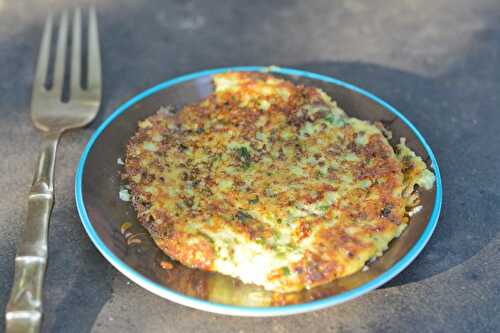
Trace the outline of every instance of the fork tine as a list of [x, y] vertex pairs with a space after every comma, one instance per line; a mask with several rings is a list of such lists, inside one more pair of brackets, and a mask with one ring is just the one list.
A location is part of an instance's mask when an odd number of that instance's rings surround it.
[[81, 8], [76, 8], [74, 12], [73, 26], [72, 33], [72, 40], [71, 63], [71, 78], [70, 93], [73, 93], [81, 89], [81, 44], [82, 40], [81, 17]]
[[95, 90], [100, 92], [101, 88], [101, 62], [99, 45], [98, 32], [96, 12], [94, 7], [91, 7], [89, 11], [88, 44], [88, 63], [87, 88], [90, 90]]
[[67, 39], [68, 27], [68, 15], [67, 11], [64, 11], [61, 16], [57, 44], [56, 54], [54, 75], [53, 82], [53, 89], [56, 94], [61, 95], [64, 79], [65, 64], [66, 52]]
[[53, 21], [52, 14], [49, 14], [46, 21], [43, 34], [39, 52], [38, 60], [36, 68], [35, 78], [34, 85], [38, 85], [40, 88], [45, 86], [46, 77], [48, 69], [52, 31]]

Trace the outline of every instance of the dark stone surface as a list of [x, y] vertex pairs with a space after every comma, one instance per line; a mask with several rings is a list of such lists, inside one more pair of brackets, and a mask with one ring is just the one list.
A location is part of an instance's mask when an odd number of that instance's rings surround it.
[[[49, 332], [178, 332], [329, 332], [387, 332], [500, 332], [500, 144], [500, 69], [500, 4], [497, 0], [353, 1], [292, 1], [214, 2], [105, 0], [98, 2], [105, 86], [104, 103], [100, 116], [90, 128], [66, 134], [60, 146], [56, 175], [56, 202], [50, 232], [50, 259], [45, 288], [45, 314], [44, 331]], [[258, 64], [296, 67], [334, 76], [356, 84], [386, 99], [408, 116], [427, 138], [439, 160], [444, 182], [444, 207], [438, 227], [428, 246], [413, 264], [386, 286], [363, 297], [326, 310], [290, 317], [261, 319], [226, 317], [193, 310], [162, 299], [133, 284], [111, 267], [93, 246], [83, 230], [76, 213], [73, 193], [74, 171], [81, 152], [92, 131], [119, 104], [145, 88], [180, 74], [215, 67]], [[41, 28], [48, 10], [74, 6], [72, 1], [2, 1], [0, 7], [0, 182], [3, 194], [0, 203], [0, 307], [3, 311], [12, 281], [15, 246], [26, 212], [26, 201], [39, 141], [38, 133], [31, 126], [29, 115], [29, 98]]]

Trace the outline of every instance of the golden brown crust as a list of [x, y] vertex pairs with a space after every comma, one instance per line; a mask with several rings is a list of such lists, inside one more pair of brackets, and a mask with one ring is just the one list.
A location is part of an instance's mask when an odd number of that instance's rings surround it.
[[426, 170], [424, 165], [404, 159], [406, 170], [381, 130], [372, 124], [348, 117], [319, 89], [297, 85], [266, 74], [252, 73], [228, 73], [215, 76], [216, 92], [198, 103], [184, 107], [177, 115], [161, 112], [142, 121], [127, 148], [125, 172], [139, 220], [148, 230], [159, 247], [171, 257], [188, 266], [210, 271], [217, 271], [279, 291], [290, 291], [317, 286], [359, 270], [370, 259], [380, 254], [408, 223], [407, 212], [408, 200], [403, 194], [404, 188], [415, 185], [407, 180]]

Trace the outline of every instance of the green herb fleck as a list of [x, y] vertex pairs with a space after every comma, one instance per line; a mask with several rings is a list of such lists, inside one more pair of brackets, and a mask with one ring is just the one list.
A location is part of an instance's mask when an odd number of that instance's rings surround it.
[[282, 270], [284, 275], [286, 276], [290, 275], [290, 271], [288, 267], [283, 267]]
[[392, 205], [388, 205], [382, 209], [381, 214], [382, 217], [388, 217], [391, 213], [392, 207], [393, 209]]
[[243, 163], [243, 167], [244, 169], [248, 169], [249, 168], [252, 161], [252, 157], [249, 151], [246, 147], [241, 147], [237, 149], [237, 153], [240, 159]]
[[247, 222], [252, 219], [252, 216], [242, 211], [238, 211], [237, 215], [236, 213], [236, 217], [240, 222], [244, 223], [248, 223]]
[[334, 125], [342, 126], [345, 125], [345, 120], [339, 117], [337, 117], [333, 115], [327, 115], [327, 116], [323, 118], [327, 123]]
[[253, 199], [248, 200], [249, 204], [257, 204], [259, 202], [259, 198], [258, 196]]
[[329, 115], [330, 116], [327, 116], [323, 119], [327, 122], [331, 124], [333, 124], [335, 122], [335, 118], [333, 116]]

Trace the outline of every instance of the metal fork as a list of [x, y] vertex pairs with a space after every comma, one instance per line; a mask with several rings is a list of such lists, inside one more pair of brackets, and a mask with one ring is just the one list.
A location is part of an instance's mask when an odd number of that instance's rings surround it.
[[101, 102], [101, 66], [96, 13], [93, 7], [89, 11], [87, 67], [87, 85], [84, 90], [81, 84], [82, 15], [81, 9], [75, 9], [72, 24], [72, 39], [69, 90], [69, 101], [63, 103], [62, 99], [68, 37], [69, 15], [66, 10], [61, 14], [58, 35], [52, 87], [48, 90], [45, 85], [48, 72], [50, 48], [53, 26], [53, 18], [50, 14], [46, 21], [41, 44], [33, 87], [31, 107], [32, 119], [35, 127], [43, 132], [42, 145], [31, 190], [29, 194], [27, 220], [17, 247], [14, 281], [6, 311], [6, 328], [7, 333], [20, 332], [40, 332], [42, 317], [42, 290], [48, 255], [47, 246], [48, 227], [54, 200], [54, 170], [57, 144], [61, 135], [64, 131], [82, 127], [90, 123], [96, 116]]

